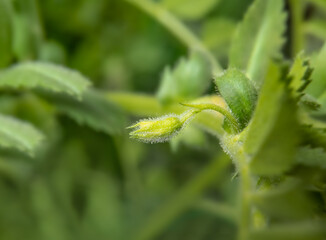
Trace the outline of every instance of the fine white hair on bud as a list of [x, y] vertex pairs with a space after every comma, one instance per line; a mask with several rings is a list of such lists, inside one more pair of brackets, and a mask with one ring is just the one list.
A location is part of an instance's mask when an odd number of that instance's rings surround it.
[[130, 133], [130, 137], [144, 142], [151, 143], [155, 143], [164, 142], [169, 140], [173, 137], [179, 133], [186, 124], [194, 115], [199, 110], [191, 110], [179, 115], [172, 114], [163, 116], [158, 118], [148, 119], [144, 119], [127, 128], [134, 130]]

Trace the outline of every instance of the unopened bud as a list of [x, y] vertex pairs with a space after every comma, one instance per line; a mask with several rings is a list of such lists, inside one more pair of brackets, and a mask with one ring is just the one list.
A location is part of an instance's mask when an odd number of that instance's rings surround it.
[[137, 123], [127, 128], [135, 129], [130, 134], [131, 138], [134, 138], [146, 142], [154, 143], [167, 141], [180, 132], [181, 129], [185, 126], [187, 121], [198, 111], [194, 110], [190, 110], [192, 111], [188, 111], [181, 115], [169, 115], [158, 118], [141, 120]]

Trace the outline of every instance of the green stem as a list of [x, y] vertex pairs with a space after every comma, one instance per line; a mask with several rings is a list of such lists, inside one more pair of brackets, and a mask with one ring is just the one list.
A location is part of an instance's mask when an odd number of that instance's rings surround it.
[[[154, 96], [141, 94], [118, 92], [109, 92], [106, 94], [106, 98], [120, 106], [121, 108], [130, 114], [141, 117], [155, 117], [171, 113], [182, 114], [186, 109], [179, 104], [172, 104], [167, 106], [163, 106]], [[203, 112], [194, 118], [194, 122], [208, 132], [219, 138], [223, 137], [224, 131], [222, 127], [223, 119], [221, 114], [207, 112]], [[223, 101], [220, 97], [215, 96], [211, 98], [213, 98], [216, 103], [216, 100]], [[208, 97], [204, 97], [206, 101], [211, 101]]]
[[239, 173], [240, 171], [241, 183], [241, 198], [240, 213], [239, 232], [238, 239], [241, 240], [248, 240], [249, 238], [249, 234], [251, 219], [251, 210], [250, 197], [251, 187], [250, 172], [249, 167], [245, 160], [246, 158], [243, 157], [243, 153], [238, 156], [238, 163], [240, 168]]
[[201, 111], [206, 110], [212, 110], [220, 113], [229, 120], [236, 133], [240, 132], [240, 127], [237, 120], [233, 116], [228, 110], [218, 105], [214, 104], [207, 103], [201, 104], [182, 103], [181, 103], [181, 105], [183, 105], [189, 107], [200, 109]]
[[216, 59], [212, 54], [194, 34], [178, 19], [173, 15], [158, 4], [151, 1], [145, 0], [125, 0], [133, 4], [145, 12], [153, 17], [169, 30], [173, 34], [183, 43], [190, 49], [196, 49], [203, 53], [211, 63], [214, 76], [218, 74], [223, 70], [219, 63]]
[[300, 0], [289, 0], [291, 15], [291, 33], [292, 45], [291, 43], [292, 48], [291, 51], [292, 57], [295, 57], [299, 52], [303, 50], [304, 42], [302, 14], [302, 1]]
[[248, 158], [245, 153], [243, 147], [239, 142], [239, 136], [227, 136], [222, 139], [222, 145], [225, 151], [229, 153], [234, 161], [240, 174], [240, 194], [241, 198], [240, 207], [240, 214], [238, 236], [238, 240], [249, 240], [249, 233], [251, 225], [251, 210], [250, 195], [252, 191], [251, 180], [251, 176], [249, 167], [248, 162]]

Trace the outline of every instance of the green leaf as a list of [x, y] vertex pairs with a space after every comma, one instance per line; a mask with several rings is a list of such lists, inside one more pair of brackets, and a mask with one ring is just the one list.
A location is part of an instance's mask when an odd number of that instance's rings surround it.
[[314, 111], [316, 111], [320, 109], [321, 105], [315, 98], [308, 94], [305, 94], [301, 96], [300, 100], [299, 105], [303, 106], [308, 109]]
[[247, 125], [251, 118], [253, 112], [256, 105], [257, 96], [257, 92], [251, 81], [240, 71], [234, 68], [226, 70], [221, 76], [216, 77], [215, 82], [217, 86], [218, 90], [221, 95], [225, 100], [232, 113], [236, 118], [240, 124], [240, 128], [243, 129]]
[[31, 155], [35, 152], [36, 149], [39, 145], [44, 136], [40, 131], [30, 124], [12, 117], [0, 114], [0, 145], [7, 148], [13, 148], [27, 153]]
[[56, 92], [60, 92], [72, 95], [78, 98], [80, 98], [85, 90], [89, 87], [90, 83], [86, 78], [76, 71], [65, 68], [64, 67], [48, 63], [34, 62], [24, 63], [18, 64], [0, 73], [0, 88], [23, 88], [30, 89], [39, 88]]
[[213, 49], [225, 50], [227, 49], [222, 49], [223, 47], [228, 46], [230, 41], [231, 41], [233, 34], [236, 28], [236, 22], [230, 19], [226, 18], [213, 18], [205, 21], [203, 27], [202, 34], [202, 38], [204, 43], [208, 48]]
[[121, 133], [126, 126], [126, 121], [125, 116], [119, 108], [108, 100], [100, 93], [94, 90], [89, 90], [84, 93], [82, 97], [82, 102], [74, 98], [67, 95], [59, 94], [41, 93], [42, 96], [56, 106], [61, 113], [65, 114], [74, 120], [81, 125], [85, 125], [90, 127], [98, 131], [104, 132], [108, 134], [114, 134]]
[[315, 20], [311, 20], [305, 23], [303, 27], [306, 34], [309, 34], [317, 37], [324, 41], [326, 40], [326, 24], [324, 20], [320, 20], [316, 19]]
[[176, 136], [170, 140], [170, 145], [173, 152], [177, 152], [182, 144], [186, 145], [194, 149], [205, 149], [205, 147], [208, 144], [205, 133], [200, 129], [191, 124], [183, 129], [180, 133], [180, 134]]
[[266, 80], [262, 88], [254, 115], [252, 121], [248, 127], [246, 134], [246, 139], [244, 145], [245, 151], [250, 155], [251, 159], [250, 165], [253, 173], [261, 175], [275, 175], [280, 174], [289, 169], [292, 165], [297, 143], [299, 139], [298, 134], [295, 103], [289, 98], [289, 94], [285, 88], [285, 84], [280, 81], [285, 78], [285, 73], [282, 73], [282, 69], [277, 64], [271, 64]]
[[182, 59], [179, 61], [177, 66], [171, 71], [169, 67], [165, 69], [157, 95], [161, 102], [165, 103], [169, 103], [177, 101], [182, 101], [192, 99], [201, 95], [206, 89], [210, 81], [210, 72], [209, 65], [205, 59], [201, 54], [197, 52], [193, 52], [190, 56], [188, 60]]
[[290, 71], [289, 76], [291, 79], [289, 86], [291, 89], [295, 98], [300, 98], [303, 94], [303, 92], [306, 88], [311, 82], [312, 81], [310, 77], [313, 71], [313, 70], [310, 66], [310, 65], [309, 61], [305, 59], [302, 53], [299, 53], [296, 58], [292, 66]]
[[320, 105], [315, 98], [310, 95], [305, 93], [305, 90], [312, 81], [311, 76], [313, 72], [313, 68], [310, 67], [310, 61], [303, 56], [303, 53], [299, 53], [295, 59], [293, 64], [290, 70], [289, 75], [290, 80], [289, 87], [291, 88], [293, 97], [297, 100], [300, 106], [303, 106], [311, 110], [318, 110], [320, 106]]
[[304, 146], [299, 149], [296, 154], [296, 162], [303, 165], [307, 166], [318, 167], [324, 169], [326, 169], [326, 153], [324, 149], [322, 148], [312, 148], [309, 146]]
[[301, 183], [294, 179], [287, 179], [286, 181], [276, 186], [269, 189], [264, 189], [254, 193], [251, 198], [254, 204], [264, 215], [270, 219], [276, 220], [303, 220], [313, 216], [313, 208], [314, 204], [309, 197], [305, 191]]
[[317, 56], [312, 63], [314, 67], [314, 71], [312, 74], [312, 79], [313, 79], [312, 83], [308, 86], [307, 91], [308, 93], [317, 98], [318, 98], [325, 92], [326, 88], [326, 80], [325, 82], [326, 76], [326, 70], [325, 66], [326, 58], [326, 43], [325, 43]]
[[317, 7], [325, 11], [326, 11], [326, 2], [323, 0], [307, 0], [307, 1], [312, 3], [316, 5], [316, 7]]
[[311, 125], [304, 125], [300, 127], [300, 131], [302, 134], [303, 143], [301, 144], [309, 145], [314, 148], [317, 148], [322, 147], [325, 151], [326, 149], [326, 129], [324, 128], [318, 128], [314, 127]]
[[248, 74], [249, 78], [261, 86], [264, 79], [268, 64], [271, 58], [279, 57], [281, 48], [284, 42], [283, 35], [286, 24], [286, 14], [283, 10], [283, 0], [256, 0], [249, 9], [246, 14], [242, 23], [238, 26], [231, 45], [230, 54], [230, 67], [236, 67], [243, 70]]
[[0, 0], [0, 30], [1, 28], [0, 35], [0, 68], [7, 66], [11, 61], [13, 56], [12, 49], [12, 18], [12, 10], [10, 5], [10, 1], [6, 0]]
[[199, 1], [195, 0], [162, 0], [161, 4], [169, 10], [174, 13], [178, 16], [184, 19], [191, 20], [195, 20], [204, 17], [209, 11], [213, 9], [213, 7], [221, 0], [203, 0]]

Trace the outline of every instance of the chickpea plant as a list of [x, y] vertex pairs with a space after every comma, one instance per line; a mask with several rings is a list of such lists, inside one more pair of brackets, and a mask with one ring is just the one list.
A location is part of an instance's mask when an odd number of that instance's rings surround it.
[[[204, 111], [216, 111], [223, 120], [221, 131], [217, 135], [223, 149], [233, 161], [241, 182], [239, 205], [238, 240], [261, 239], [326, 239], [325, 225], [325, 176], [324, 169], [326, 165], [325, 125], [323, 109], [320, 104], [325, 98], [325, 71], [320, 63], [325, 62], [326, 44], [315, 59], [315, 65], [311, 65], [308, 57], [294, 49], [293, 51], [298, 53], [292, 64], [285, 60], [281, 53], [281, 48], [284, 43], [285, 23], [288, 17], [282, 0], [271, 1], [255, 0], [234, 34], [229, 57], [229, 67], [222, 71], [220, 65], [200, 43], [170, 15], [150, 1], [129, 1], [155, 17], [167, 27], [176, 30], [175, 34], [193, 50], [188, 63], [193, 73], [191, 75], [183, 65], [188, 64], [182, 61], [172, 72], [168, 69], [164, 73], [158, 95], [163, 105], [178, 101], [189, 109], [178, 115], [166, 115], [161, 117], [141, 120], [131, 127], [130, 137], [145, 142], [154, 143], [168, 141], [186, 128], [186, 124]], [[202, 69], [198, 72], [192, 64], [194, 56], [204, 58], [210, 66], [218, 94], [224, 102], [223, 106], [202, 99], [193, 100], [205, 84], [205, 65], [196, 64]], [[291, 8], [300, 3], [291, 0]], [[300, 40], [292, 39], [294, 45]], [[185, 91], [192, 88], [193, 91]]]
[[[235, 174], [228, 176], [229, 180], [237, 179], [239, 186], [235, 197], [237, 206], [227, 207], [204, 201], [199, 207], [207, 208], [235, 226], [237, 240], [326, 240], [326, 43], [314, 45], [315, 54], [304, 53], [306, 32], [325, 40], [325, 29], [316, 23], [304, 24], [303, 11], [305, 5], [319, 7], [319, 15], [326, 14], [325, 2], [321, 0], [253, 0], [239, 24], [223, 20], [224, 32], [213, 31], [214, 36], [198, 38], [181, 20], [194, 21], [209, 13], [219, 0], [159, 0], [127, 0], [116, 3], [140, 10], [158, 22], [188, 49], [189, 57], [180, 59], [175, 66], [163, 68], [160, 84], [155, 96], [99, 90], [86, 77], [75, 70], [63, 67], [61, 48], [47, 40], [42, 30], [36, 1], [18, 0], [0, 0], [0, 169], [2, 176], [7, 176], [16, 187], [12, 190], [6, 180], [0, 183], [0, 202], [20, 217], [14, 220], [23, 221], [31, 239], [79, 239], [85, 235], [85, 239], [92, 239], [96, 236], [114, 240], [144, 240], [157, 239], [170, 222], [187, 209], [191, 208], [209, 182], [223, 174], [232, 162]], [[204, 131], [217, 138], [216, 149], [220, 147], [227, 154], [210, 164], [192, 181], [156, 212], [140, 225], [128, 211], [137, 191], [125, 183], [118, 187], [105, 174], [94, 171], [94, 165], [86, 162], [104, 158], [103, 169], [107, 168], [107, 155], [119, 156], [123, 159], [130, 155], [123, 150], [115, 151], [115, 147], [136, 140], [147, 143], [159, 143], [168, 141], [175, 147], [181, 141], [190, 141], [193, 146], [197, 144], [193, 136], [202, 137]], [[74, 19], [65, 26], [68, 17], [56, 16], [62, 27], [73, 28], [75, 19], [97, 15], [99, 1], [82, 1], [82, 10], [73, 15]], [[230, 42], [226, 65], [208, 46], [217, 36], [220, 41]], [[133, 177], [138, 171], [125, 167], [135, 160], [131, 157], [119, 166]], [[126, 114], [145, 117], [128, 127]], [[96, 38], [93, 19], [89, 24], [90, 43]], [[74, 29], [78, 34], [70, 39], [81, 39], [85, 29]], [[40, 230], [30, 231], [34, 222], [28, 219], [32, 214]], [[23, 204], [19, 201], [27, 192], [29, 201]], [[48, 7], [57, 1], [38, 1]], [[60, 164], [57, 172], [51, 171], [57, 160]], [[96, 9], [89, 14], [86, 10], [95, 3]], [[67, 161], [75, 158], [81, 161], [80, 165]], [[14, 229], [14, 234], [20, 234], [25, 240], [25, 233]], [[0, 217], [12, 215], [1, 209]], [[105, 24], [99, 24], [104, 33], [108, 32]], [[206, 94], [213, 83], [215, 92]], [[119, 195], [128, 196], [126, 202], [119, 199]], [[181, 135], [191, 130], [190, 138]], [[76, 208], [71, 203], [81, 200]], [[70, 1], [71, 7], [75, 11], [74, 1]], [[54, 48], [56, 54], [47, 57]], [[132, 140], [127, 138], [126, 127]], [[128, 140], [120, 141], [124, 134]], [[29, 161], [38, 167], [30, 167]], [[18, 182], [16, 175], [24, 180]], [[285, 53], [285, 44], [290, 53]], [[67, 38], [64, 30], [62, 38]], [[119, 178], [121, 169], [117, 167]], [[51, 192], [56, 187], [61, 190]], [[8, 223], [0, 231], [7, 229]], [[77, 55], [75, 63], [81, 58]], [[87, 126], [86, 130], [78, 125]]]

